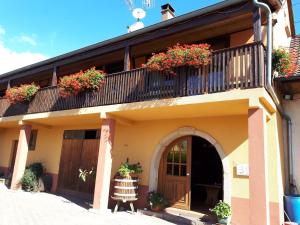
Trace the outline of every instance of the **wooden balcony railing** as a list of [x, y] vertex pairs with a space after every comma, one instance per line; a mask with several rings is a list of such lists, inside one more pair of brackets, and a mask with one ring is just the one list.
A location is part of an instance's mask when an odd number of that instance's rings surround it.
[[176, 68], [176, 75], [167, 75], [161, 72], [148, 71], [144, 68], [107, 75], [105, 85], [97, 92], [89, 92], [67, 98], [60, 97], [57, 87], [49, 87], [41, 89], [30, 103], [24, 104], [11, 104], [4, 98], [0, 99], [0, 117], [45, 112], [64, 110], [87, 107], [135, 102], [159, 99], [206, 94], [226, 91], [239, 88], [243, 89], [260, 87], [264, 87], [265, 75], [265, 51], [264, 46], [260, 43], [253, 43], [244, 46], [233, 48], [220, 50], [213, 52], [211, 64], [200, 68], [186, 67]]

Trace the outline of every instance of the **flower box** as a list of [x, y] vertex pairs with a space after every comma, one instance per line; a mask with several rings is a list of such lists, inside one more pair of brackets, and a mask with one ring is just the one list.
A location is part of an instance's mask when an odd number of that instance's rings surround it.
[[165, 52], [154, 54], [152, 56], [144, 66], [146, 68], [150, 70], [157, 71], [164, 71], [171, 74], [175, 74], [174, 69], [175, 67], [186, 66], [192, 66], [197, 68], [204, 65], [208, 65], [211, 60], [211, 52], [209, 44], [200, 44], [182, 45], [178, 44], [172, 47], [171, 47]]
[[6, 92], [5, 96], [9, 101], [10, 103], [14, 104], [19, 103], [23, 103], [30, 102], [32, 99], [36, 94], [40, 88], [40, 87], [33, 83], [31, 84], [25, 84], [18, 87], [13, 87], [6, 90]]
[[87, 91], [96, 91], [100, 89], [100, 87], [104, 84], [104, 80], [105, 74], [104, 72], [100, 70], [96, 70], [96, 69], [97, 68], [93, 67], [85, 71], [81, 71], [77, 73], [62, 77], [59, 82], [58, 86], [59, 88], [59, 92], [60, 96], [64, 97], [68, 97], [73, 95], [77, 95], [79, 93]]

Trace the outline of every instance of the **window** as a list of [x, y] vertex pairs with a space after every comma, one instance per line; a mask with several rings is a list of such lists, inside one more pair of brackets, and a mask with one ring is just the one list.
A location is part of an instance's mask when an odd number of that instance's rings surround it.
[[185, 140], [183, 140], [172, 146], [172, 147], [167, 156], [167, 172], [166, 170], [167, 175], [176, 176], [186, 176], [187, 166], [187, 141]]
[[100, 130], [66, 130], [64, 133], [64, 139], [99, 139], [100, 137]]
[[38, 131], [36, 130], [32, 130], [31, 133], [29, 144], [29, 150], [33, 151], [34, 149], [35, 151], [37, 138]]

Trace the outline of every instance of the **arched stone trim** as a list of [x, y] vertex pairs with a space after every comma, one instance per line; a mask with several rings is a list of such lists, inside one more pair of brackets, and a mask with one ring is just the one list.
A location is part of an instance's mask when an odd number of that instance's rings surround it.
[[150, 191], [154, 191], [157, 189], [158, 181], [158, 174], [160, 161], [163, 153], [168, 145], [173, 141], [183, 136], [189, 136], [187, 135], [197, 136], [207, 140], [215, 147], [222, 161], [223, 167], [223, 191], [224, 201], [230, 204], [231, 202], [231, 177], [232, 177], [231, 173], [230, 164], [228, 159], [225, 155], [223, 150], [221, 146], [213, 137], [206, 133], [198, 130], [192, 127], [182, 127], [169, 134], [161, 140], [161, 141], [157, 146], [152, 158], [150, 169], [149, 188]]

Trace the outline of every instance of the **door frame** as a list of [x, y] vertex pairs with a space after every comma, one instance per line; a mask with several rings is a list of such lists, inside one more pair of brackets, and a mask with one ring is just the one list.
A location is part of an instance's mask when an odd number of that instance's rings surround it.
[[217, 151], [221, 159], [223, 166], [223, 197], [224, 201], [231, 205], [232, 181], [231, 183], [232, 177], [231, 166], [228, 158], [225, 154], [222, 147], [216, 139], [215, 139], [209, 134], [199, 130], [193, 127], [181, 127], [170, 133], [161, 139], [156, 148], [153, 155], [150, 167], [149, 188], [150, 191], [157, 191], [158, 186], [159, 172], [159, 168], [161, 160], [163, 153], [167, 146], [175, 140], [183, 136], [197, 136], [205, 139], [213, 145]]

